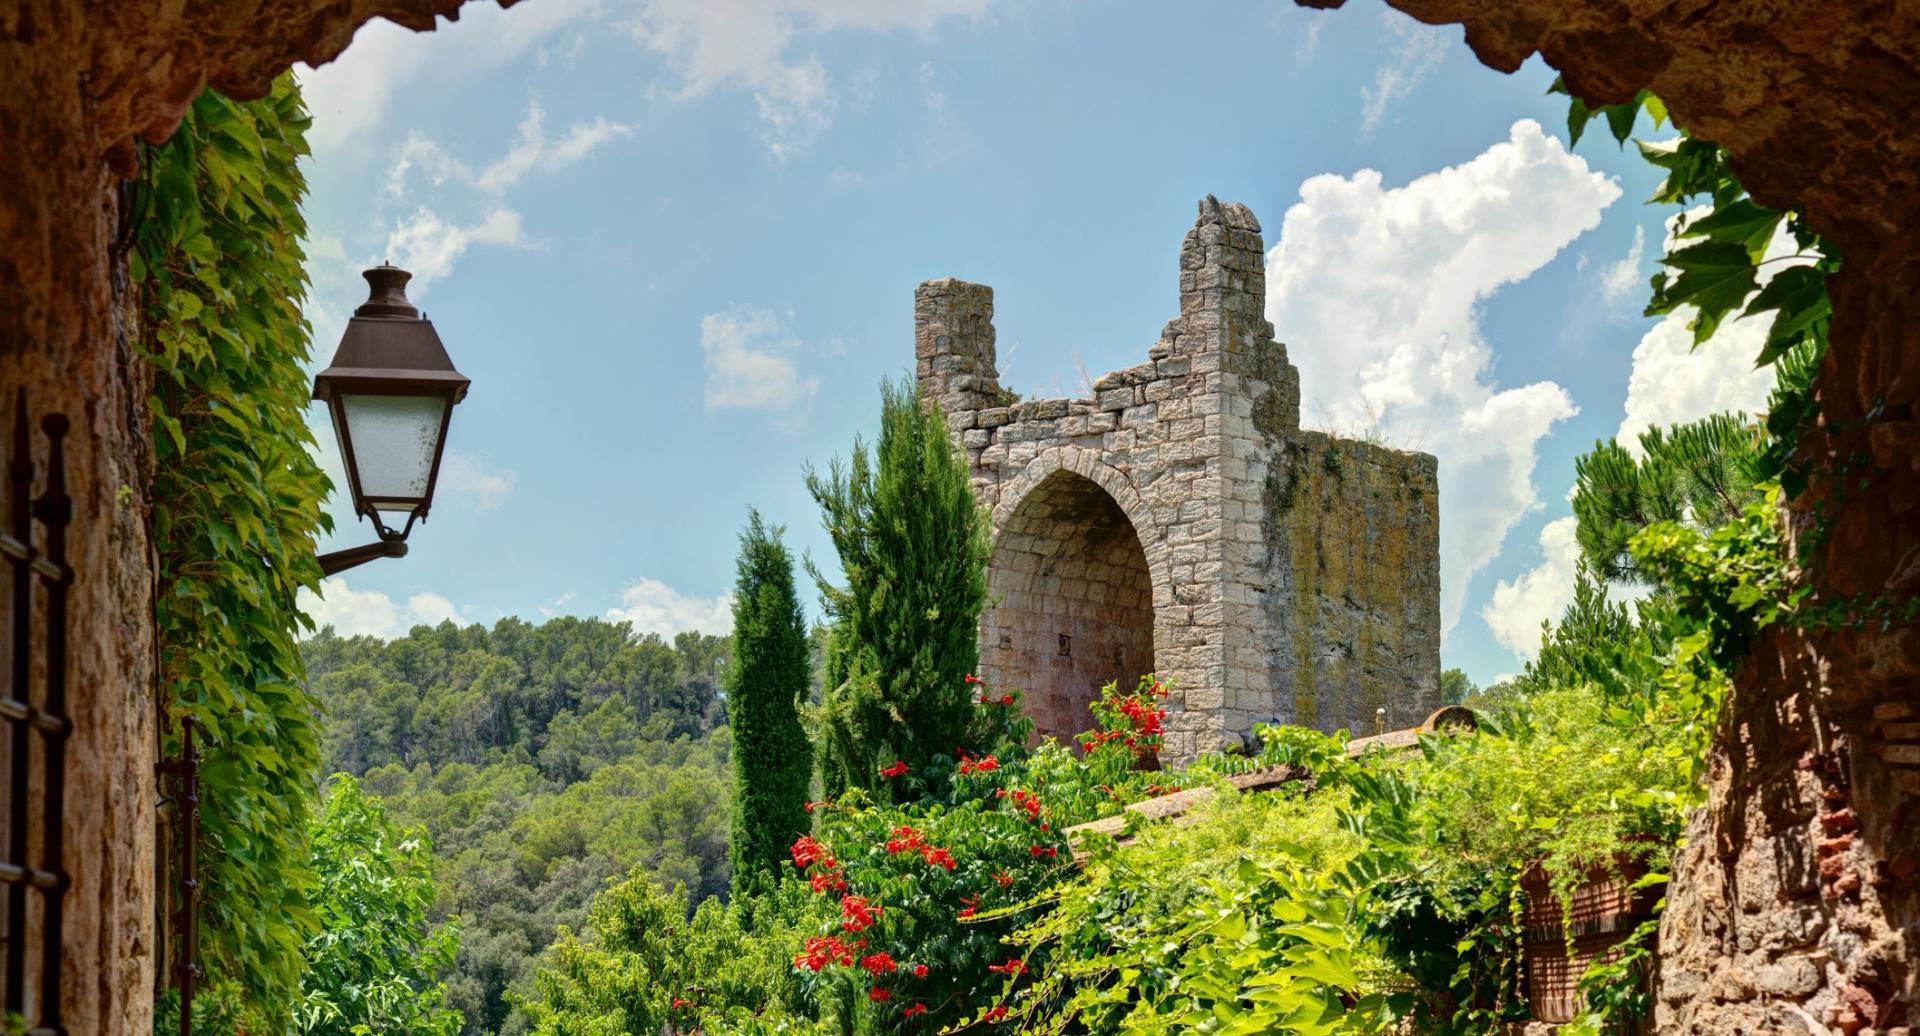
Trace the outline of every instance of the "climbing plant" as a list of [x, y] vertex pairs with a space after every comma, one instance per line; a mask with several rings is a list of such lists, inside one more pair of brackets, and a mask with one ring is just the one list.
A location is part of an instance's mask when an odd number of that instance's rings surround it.
[[299, 240], [306, 229], [298, 208], [306, 189], [298, 166], [308, 119], [292, 77], [282, 77], [264, 99], [242, 103], [205, 90], [168, 144], [146, 149], [143, 175], [135, 186], [129, 272], [146, 320], [137, 347], [153, 377], [148, 409], [153, 447], [149, 518], [159, 574], [155, 592], [164, 755], [178, 755], [182, 719], [196, 721], [201, 754], [200, 964], [209, 985], [235, 984], [255, 1012], [283, 1027], [289, 1005], [297, 1001], [302, 947], [317, 925], [307, 899], [313, 884], [306, 834], [316, 794], [319, 760], [315, 704], [305, 689], [296, 633], [309, 623], [296, 607], [296, 592], [317, 586], [316, 538], [328, 524], [319, 504], [328, 490], [306, 422], [309, 331], [300, 311], [307, 283]]
[[[1689, 305], [1696, 310], [1689, 324], [1697, 347], [1728, 319], [1774, 314], [1755, 367], [1776, 365], [1777, 386], [1769, 405], [1760, 477], [1778, 479], [1789, 498], [1805, 487], [1805, 474], [1793, 460], [1792, 450], [1800, 430], [1816, 416], [1812, 378], [1826, 349], [1832, 312], [1825, 281], [1842, 260], [1834, 246], [1811, 229], [1802, 209], [1774, 210], [1753, 200], [1731, 171], [1726, 150], [1675, 125], [1676, 135], [1667, 140], [1635, 142], [1643, 159], [1667, 172], [1650, 203], [1705, 206], [1705, 211], [1684, 210], [1677, 218], [1673, 242], [1660, 262], [1666, 269], [1654, 275], [1646, 316], [1659, 316]], [[1667, 109], [1659, 97], [1644, 89], [1623, 105], [1591, 107], [1556, 79], [1549, 92], [1569, 95], [1568, 132], [1574, 145], [1592, 120], [1604, 119], [1614, 139], [1624, 147], [1643, 111], [1657, 129], [1667, 121]], [[1794, 242], [1795, 255], [1767, 257], [1768, 246], [1783, 225]], [[1762, 268], [1788, 263], [1763, 280]]]

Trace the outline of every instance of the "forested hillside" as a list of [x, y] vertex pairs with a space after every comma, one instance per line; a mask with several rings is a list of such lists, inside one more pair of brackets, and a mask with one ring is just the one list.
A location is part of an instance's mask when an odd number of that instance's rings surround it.
[[396, 823], [423, 825], [432, 837], [437, 893], [433, 919], [460, 918], [460, 946], [446, 1001], [465, 1015], [465, 1033], [524, 1031], [507, 993], [525, 986], [535, 959], [562, 924], [579, 928], [593, 894], [637, 866], [667, 887], [682, 881], [697, 898], [725, 891], [729, 881], [727, 764], [731, 742], [717, 683], [726, 661], [728, 639], [685, 632], [669, 643], [654, 635], [637, 636], [627, 624], [561, 617], [538, 626], [510, 617], [492, 626], [420, 626], [401, 639], [342, 638], [327, 629], [302, 644], [312, 689], [325, 709], [323, 746], [327, 770], [361, 776], [363, 791], [383, 799]]

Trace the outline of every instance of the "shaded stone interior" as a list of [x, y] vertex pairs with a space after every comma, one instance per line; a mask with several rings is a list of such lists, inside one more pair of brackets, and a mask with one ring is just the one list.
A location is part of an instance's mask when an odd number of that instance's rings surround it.
[[1125, 689], [1154, 668], [1152, 589], [1145, 554], [1133, 525], [1112, 497], [1092, 480], [1063, 469], [1048, 476], [1019, 503], [1000, 534], [987, 578], [995, 602], [982, 621], [982, 666], [1003, 689], [1022, 689], [1039, 734], [1068, 739], [1093, 725], [1089, 709], [1104, 684], [1117, 679]]

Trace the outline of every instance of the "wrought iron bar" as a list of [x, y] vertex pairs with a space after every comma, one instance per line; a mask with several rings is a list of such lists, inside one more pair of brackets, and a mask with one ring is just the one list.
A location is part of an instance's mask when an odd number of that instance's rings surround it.
[[[46, 679], [43, 697], [43, 711], [57, 717], [65, 716], [68, 643], [67, 606], [72, 573], [65, 563], [67, 528], [72, 516], [72, 502], [66, 491], [64, 440], [70, 426], [66, 417], [55, 414], [42, 419], [42, 429], [49, 441], [48, 486], [35, 507], [35, 516], [44, 528], [47, 556], [64, 574], [47, 585]], [[42, 921], [41, 992], [42, 1028], [61, 1032], [60, 967], [65, 879], [63, 864], [67, 723], [60, 731], [43, 731], [46, 794], [42, 819], [41, 870], [60, 876], [61, 888], [44, 898]]]
[[198, 876], [199, 803], [198, 761], [194, 719], [188, 715], [181, 720], [181, 755], [170, 767], [176, 782], [175, 807], [175, 841], [179, 911], [177, 923], [180, 941], [174, 979], [180, 994], [179, 1034], [191, 1036], [193, 1029], [193, 1002], [200, 971], [198, 964]]
[[[12, 667], [9, 697], [24, 707], [30, 699], [33, 576], [26, 559], [32, 556], [31, 517], [32, 453], [23, 391], [16, 401], [12, 455], [8, 467], [7, 512], [14, 549], [8, 552], [12, 559]], [[28, 857], [30, 725], [15, 722], [9, 730], [8, 807], [6, 861], [24, 869]], [[4, 998], [0, 1005], [8, 1015], [21, 1016], [25, 1010], [28, 882], [16, 881], [8, 883]]]
[[[63, 896], [70, 882], [63, 860], [66, 743], [73, 726], [65, 715], [68, 641], [67, 610], [73, 575], [65, 554], [72, 509], [65, 478], [64, 440], [69, 422], [59, 414], [46, 417], [40, 425], [49, 443], [45, 492], [36, 500], [32, 495], [35, 471], [25, 394], [18, 393], [4, 503], [6, 527], [0, 530], [0, 553], [12, 578], [11, 669], [7, 693], [0, 697], [0, 719], [7, 727], [7, 829], [5, 855], [0, 860], [0, 882], [7, 890], [4, 965], [0, 967], [0, 1012], [26, 1027], [27, 1036], [65, 1036], [61, 1015]], [[43, 687], [38, 706], [31, 686], [36, 667], [34, 646], [36, 586], [45, 590]], [[37, 894], [37, 989], [28, 998], [29, 892]], [[32, 763], [35, 734], [39, 745], [38, 782]], [[35, 523], [40, 527], [44, 548], [34, 548]], [[41, 794], [36, 816], [32, 794], [36, 783]], [[28, 855], [38, 849], [37, 865], [28, 863]]]
[[358, 547], [321, 555], [318, 559], [324, 575], [330, 576], [376, 559], [388, 557], [405, 557], [408, 552], [408, 545], [404, 540], [390, 537], [384, 537], [376, 542]]

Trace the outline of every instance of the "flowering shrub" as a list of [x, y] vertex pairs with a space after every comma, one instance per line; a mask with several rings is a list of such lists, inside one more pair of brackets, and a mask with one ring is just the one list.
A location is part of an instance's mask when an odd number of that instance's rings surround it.
[[1149, 674], [1140, 678], [1135, 691], [1123, 695], [1115, 682], [1104, 686], [1101, 699], [1091, 706], [1097, 728], [1075, 738], [1079, 753], [1050, 741], [1029, 752], [1022, 761], [1027, 789], [1052, 823], [1065, 828], [1116, 814], [1128, 804], [1191, 786], [1185, 777], [1160, 771], [1157, 755], [1163, 741], [1164, 702], [1170, 687]]
[[837, 913], [795, 944], [793, 966], [821, 1001], [842, 1003], [881, 1031], [934, 1031], [947, 1025], [1003, 1023], [1019, 1016], [1011, 997], [1041, 969], [1040, 960], [1007, 954], [1003, 937], [1041, 914], [1047, 893], [1072, 871], [1062, 828], [1115, 813], [1128, 803], [1178, 787], [1174, 778], [1156, 771], [1167, 687], [1147, 675], [1126, 695], [1110, 683], [1093, 711], [1098, 728], [1079, 740], [1080, 753], [1050, 741], [1031, 751], [1023, 744], [1030, 728], [1013, 693], [996, 693], [984, 679], [970, 674], [965, 681], [1002, 736], [977, 749], [958, 745], [950, 758], [933, 760], [916, 770], [901, 760], [877, 769], [897, 802], [922, 793], [904, 806], [873, 800], [858, 790], [812, 807], [818, 830], [791, 846], [792, 879], [834, 906]]
[[1003, 762], [998, 754], [962, 754], [952, 772], [953, 801], [900, 807], [870, 803], [857, 791], [814, 813], [820, 820], [817, 834], [797, 840], [791, 854], [795, 877], [837, 905], [837, 916], [804, 941], [793, 961], [805, 981], [850, 983], [860, 992], [854, 1006], [880, 1031], [929, 1031], [984, 1015], [1000, 1004], [1005, 987], [1025, 969], [1024, 961], [1009, 961], [1001, 939], [1038, 910], [1026, 902], [1055, 883], [1065, 871], [1065, 842], [1035, 793], [1021, 784], [1027, 776], [1018, 758]]
[[1101, 729], [1081, 734], [1079, 740], [1087, 752], [1118, 747], [1137, 765], [1158, 766], [1157, 754], [1164, 741], [1163, 722], [1166, 716], [1164, 701], [1170, 691], [1166, 685], [1148, 674], [1141, 677], [1137, 688], [1130, 694], [1119, 693], [1117, 681], [1104, 686], [1100, 700], [1090, 706]]

